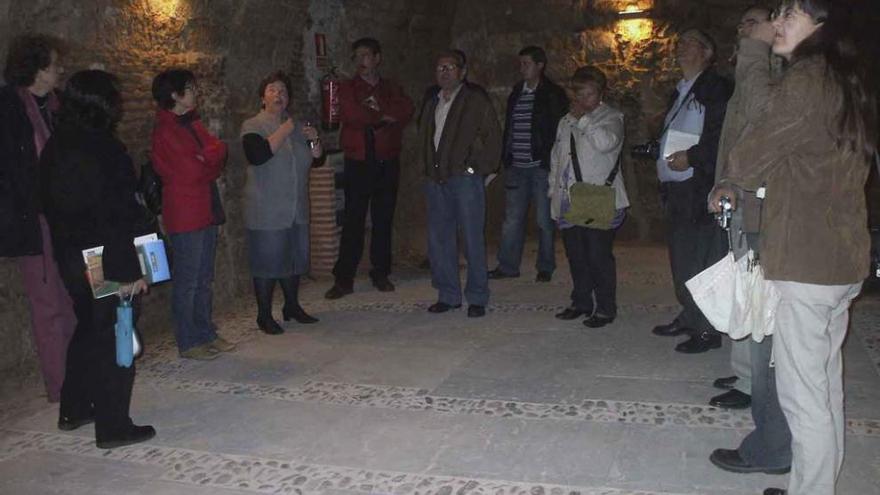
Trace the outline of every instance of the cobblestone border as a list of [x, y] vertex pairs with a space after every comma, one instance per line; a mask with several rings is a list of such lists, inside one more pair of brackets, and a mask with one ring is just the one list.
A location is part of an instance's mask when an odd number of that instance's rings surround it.
[[[656, 426], [678, 426], [732, 429], [750, 429], [754, 427], [749, 411], [734, 411], [701, 405], [587, 399], [579, 403], [536, 403], [516, 401], [435, 396], [429, 390], [405, 387], [323, 382], [310, 382], [298, 387], [186, 379], [185, 374], [191, 363], [175, 358], [176, 349], [171, 338], [154, 344], [150, 354], [139, 367], [138, 378], [160, 387], [182, 391], [227, 394], [265, 399], [298, 402], [317, 402], [337, 405], [433, 412], [444, 414], [459, 414], [539, 420], [560, 420], [636, 424]], [[880, 313], [860, 311], [853, 314], [853, 323], [880, 374]], [[247, 317], [233, 317], [226, 320], [223, 325], [225, 338], [238, 342], [259, 338], [251, 329], [251, 319]], [[353, 310], [386, 310], [408, 312], [429, 305], [425, 303], [332, 303]], [[880, 419], [847, 419], [847, 431], [850, 435], [880, 437]], [[513, 304], [501, 307], [512, 312], [525, 306], [534, 311], [552, 311], [560, 308], [552, 305], [534, 304]]]
[[[184, 392], [224, 394], [268, 400], [296, 402], [312, 402], [353, 407], [365, 407], [459, 415], [474, 415], [491, 418], [510, 418], [532, 420], [576, 421], [657, 426], [680, 426], [700, 428], [750, 429], [754, 427], [749, 411], [735, 411], [700, 405], [588, 399], [577, 403], [541, 403], [493, 399], [481, 399], [438, 396], [425, 389], [405, 387], [311, 381], [300, 387], [239, 383], [210, 380], [190, 380], [156, 366], [142, 371], [140, 375], [152, 385]], [[859, 436], [880, 436], [880, 420], [847, 419], [847, 433]]]
[[[320, 301], [309, 306], [313, 311], [357, 311], [397, 313], [409, 313], [425, 311], [433, 302], [420, 301], [416, 302], [335, 302]], [[525, 312], [555, 313], [564, 310], [566, 306], [557, 304], [537, 303], [520, 303], [492, 302], [486, 308], [488, 313], [499, 313], [503, 314]], [[681, 310], [678, 305], [670, 304], [630, 304], [619, 304], [619, 312], [624, 313], [642, 312], [647, 313], [673, 312]]]
[[540, 483], [534, 483], [372, 470], [326, 465], [301, 463], [293, 460], [224, 454], [160, 446], [149, 443], [109, 450], [98, 450], [90, 438], [53, 433], [0, 429], [0, 445], [8, 458], [34, 451], [83, 456], [159, 467], [166, 469], [160, 479], [178, 483], [274, 494], [320, 495], [328, 490], [341, 490], [357, 493], [407, 495], [526, 495], [684, 495], [674, 493], [600, 487], [581, 487]]

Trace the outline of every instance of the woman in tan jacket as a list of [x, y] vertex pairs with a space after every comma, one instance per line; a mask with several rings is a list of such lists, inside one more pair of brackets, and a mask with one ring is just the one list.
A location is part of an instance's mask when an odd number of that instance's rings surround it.
[[732, 197], [722, 184], [736, 184], [748, 192], [767, 187], [761, 218], [760, 253], [765, 276], [781, 296], [774, 332], [774, 353], [779, 401], [791, 428], [793, 457], [788, 491], [770, 487], [764, 494], [833, 495], [843, 456], [844, 424], [841, 346], [847, 331], [849, 307], [869, 270], [869, 241], [864, 186], [869, 173], [871, 156], [876, 152], [878, 127], [875, 86], [868, 81], [866, 64], [852, 38], [852, 25], [839, 3], [828, 0], [783, 0], [774, 22], [776, 33], [772, 51], [788, 60], [788, 69], [776, 88], [765, 114], [730, 151], [728, 166], [710, 200], [710, 209], [717, 210], [717, 201], [723, 194]]

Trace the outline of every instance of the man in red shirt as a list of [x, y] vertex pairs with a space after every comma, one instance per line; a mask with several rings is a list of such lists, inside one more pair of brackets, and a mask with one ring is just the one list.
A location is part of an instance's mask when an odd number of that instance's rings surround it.
[[382, 61], [380, 42], [370, 38], [361, 38], [351, 45], [357, 73], [352, 79], [343, 82], [340, 87], [341, 128], [340, 141], [345, 155], [344, 176], [345, 211], [339, 257], [334, 268], [335, 284], [325, 294], [326, 299], [337, 299], [353, 292], [353, 283], [364, 245], [364, 225], [369, 207], [372, 227], [370, 253], [371, 269], [370, 276], [375, 287], [382, 292], [394, 291], [394, 285], [388, 280], [392, 258], [392, 225], [399, 181], [399, 159], [403, 129], [412, 117], [414, 108], [411, 100], [397, 84], [380, 76], [378, 68]]

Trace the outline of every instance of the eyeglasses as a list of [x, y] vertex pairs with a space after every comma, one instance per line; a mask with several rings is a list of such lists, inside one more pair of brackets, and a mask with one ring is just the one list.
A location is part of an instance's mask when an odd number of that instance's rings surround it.
[[435, 67], [436, 72], [444, 73], [453, 71], [454, 70], [458, 69], [458, 65], [456, 64], [442, 64]]

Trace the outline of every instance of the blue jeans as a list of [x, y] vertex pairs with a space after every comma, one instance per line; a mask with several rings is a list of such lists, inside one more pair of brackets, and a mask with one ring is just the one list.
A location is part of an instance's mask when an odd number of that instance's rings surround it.
[[526, 230], [526, 224], [530, 202], [535, 203], [536, 219], [539, 230], [539, 244], [536, 268], [539, 272], [553, 273], [556, 267], [554, 244], [555, 226], [550, 215], [550, 200], [548, 196], [548, 171], [540, 167], [522, 168], [511, 166], [505, 170], [505, 187], [506, 191], [505, 214], [502, 230], [502, 236], [498, 254], [498, 267], [502, 273], [509, 275], [519, 275]]
[[169, 235], [173, 249], [173, 271], [172, 314], [175, 326], [175, 335], [179, 351], [184, 352], [194, 347], [211, 342], [217, 338], [216, 327], [212, 320], [212, 303], [213, 299], [212, 288], [217, 239], [217, 226], [211, 226], [200, 230]]
[[425, 187], [427, 199], [428, 235], [428, 253], [432, 275], [432, 284], [439, 292], [438, 301], [452, 305], [462, 304], [462, 295], [459, 277], [457, 231], [461, 232], [467, 264], [467, 279], [464, 295], [469, 304], [484, 306], [488, 303], [489, 295], [484, 229], [485, 223], [485, 190], [482, 176], [478, 175], [453, 176], [442, 184], [429, 180]]
[[745, 437], [738, 449], [740, 456], [751, 465], [767, 468], [780, 468], [790, 466], [792, 461], [791, 434], [787, 420], [780, 406], [776, 388], [776, 378], [775, 367], [770, 366], [773, 344], [772, 336], [767, 336], [760, 344], [749, 337], [752, 369], [751, 374], [751, 411], [756, 428]]

